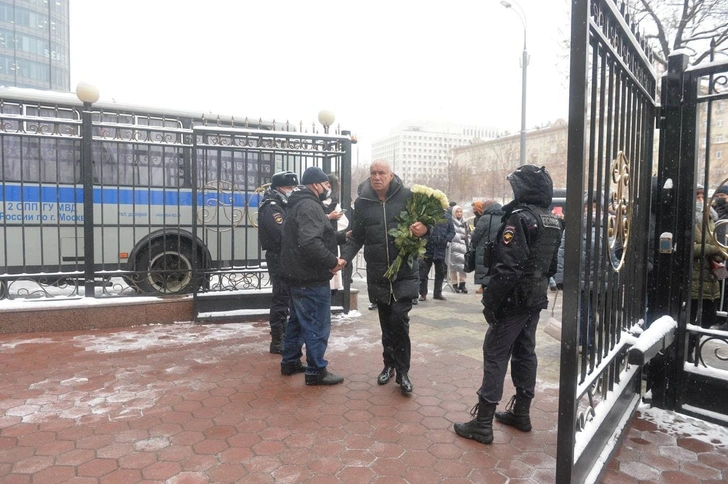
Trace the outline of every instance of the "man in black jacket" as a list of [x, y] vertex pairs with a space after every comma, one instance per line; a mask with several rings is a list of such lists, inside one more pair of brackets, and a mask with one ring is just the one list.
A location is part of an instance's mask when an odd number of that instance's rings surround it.
[[[342, 258], [350, 263], [363, 245], [366, 264], [369, 301], [377, 304], [382, 335], [384, 368], [378, 378], [378, 384], [387, 384], [396, 371], [396, 380], [403, 393], [410, 393], [413, 388], [408, 376], [410, 366], [411, 346], [409, 335], [409, 314], [414, 299], [418, 297], [419, 279], [417, 262], [411, 267], [403, 263], [393, 282], [386, 278], [385, 273], [398, 254], [393, 237], [388, 234], [388, 230], [395, 227], [398, 223], [394, 216], [405, 210], [411, 191], [403, 186], [401, 180], [393, 174], [387, 161], [379, 160], [370, 165], [370, 178], [360, 185], [359, 197], [355, 200], [352, 233], [342, 251]], [[419, 221], [409, 227], [414, 236], [421, 237], [427, 234], [428, 228]]]
[[[283, 229], [281, 264], [284, 279], [288, 282], [290, 294], [290, 318], [285, 336], [281, 368], [281, 374], [286, 375], [305, 372], [305, 385], [334, 385], [342, 382], [344, 378], [328, 371], [325, 357], [331, 326], [330, 304], [331, 300], [330, 281], [334, 273], [342, 269], [347, 262], [338, 258], [336, 234], [324, 210], [322, 201], [330, 196], [331, 189], [327, 175], [319, 167], [308, 167], [301, 178], [302, 186], [296, 188], [290, 197], [286, 223]], [[301, 364], [302, 346], [305, 342], [307, 366]]]
[[282, 229], [288, 203], [287, 198], [298, 184], [298, 177], [294, 172], [284, 171], [272, 175], [270, 188], [265, 192], [258, 211], [258, 234], [261, 248], [266, 251], [265, 256], [272, 289], [271, 304], [269, 319], [271, 341], [269, 349], [270, 353], [283, 354], [283, 338], [288, 318], [289, 304], [289, 291], [281, 273], [280, 260]]
[[[548, 279], [556, 272], [558, 248], [561, 240], [562, 227], [559, 219], [548, 210], [553, 194], [552, 179], [544, 167], [526, 165], [520, 167], [508, 176], [515, 199], [504, 207], [504, 221], [499, 230], [490, 269], [491, 278], [483, 294], [484, 316], [489, 325], [483, 346], [484, 362], [484, 375], [478, 394], [479, 400], [472, 412], [474, 419], [466, 423], [454, 425], [455, 432], [462, 437], [489, 444], [493, 441], [492, 422], [494, 416], [500, 422], [526, 432], [531, 430], [530, 415], [530, 404], [534, 394], [537, 366], [535, 350], [537, 324], [541, 310], [548, 307]], [[509, 360], [511, 360], [511, 375], [516, 391], [505, 412], [494, 412], [502, 396], [504, 382]]]

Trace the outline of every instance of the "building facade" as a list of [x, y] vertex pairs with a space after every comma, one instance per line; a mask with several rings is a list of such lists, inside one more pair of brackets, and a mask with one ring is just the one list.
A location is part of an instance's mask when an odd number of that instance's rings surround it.
[[393, 170], [409, 185], [416, 183], [430, 184], [439, 188], [447, 188], [437, 183], [447, 178], [454, 160], [454, 148], [465, 146], [479, 140], [493, 138], [498, 135], [497, 129], [446, 123], [422, 122], [404, 122], [390, 132], [390, 134], [373, 142], [372, 147], [372, 160], [388, 160]]
[[[494, 199], [508, 201], [512, 196], [511, 187], [505, 177], [520, 165], [520, 133], [482, 141], [454, 149], [454, 164], [466, 167], [471, 176], [471, 180], [477, 180], [470, 192], [473, 199]], [[554, 187], [566, 187], [567, 123], [560, 119], [547, 126], [526, 132], [526, 163], [546, 166], [553, 179]], [[467, 185], [471, 181], [465, 178], [460, 182]]]
[[12, 0], [0, 2], [0, 85], [62, 91], [70, 91], [70, 65], [69, 0]]

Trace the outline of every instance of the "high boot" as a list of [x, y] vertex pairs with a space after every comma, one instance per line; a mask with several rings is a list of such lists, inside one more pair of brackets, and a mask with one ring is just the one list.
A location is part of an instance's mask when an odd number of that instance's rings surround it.
[[475, 440], [484, 444], [491, 444], [493, 440], [493, 436], [492, 423], [496, 407], [496, 404], [488, 403], [481, 399], [473, 408], [470, 413], [475, 418], [467, 423], [458, 424], [454, 424], [454, 429], [457, 435], [469, 439]]
[[281, 328], [271, 328], [271, 341], [269, 349], [269, 352], [275, 354], [283, 354], [283, 342], [284, 330]]
[[465, 283], [463, 282], [459, 284], [461, 294], [462, 293], [467, 294], [468, 292], [468, 291], [465, 286]]
[[532, 428], [530, 418], [530, 409], [531, 399], [523, 396], [518, 394], [510, 399], [505, 412], [495, 412], [495, 419], [500, 423], [514, 427], [523, 432], [529, 432]]

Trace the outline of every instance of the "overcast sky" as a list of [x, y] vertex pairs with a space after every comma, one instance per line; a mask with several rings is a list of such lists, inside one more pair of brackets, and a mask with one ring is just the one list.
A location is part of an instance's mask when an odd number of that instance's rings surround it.
[[[336, 112], [336, 123], [358, 135], [364, 149], [372, 140], [385, 134], [405, 119], [447, 121], [496, 127], [517, 132], [520, 128], [521, 76], [519, 61], [523, 46], [523, 27], [517, 15], [501, 5], [499, 0], [453, 0], [445, 3], [428, 0], [282, 0], [276, 1], [228, 0], [183, 1], [175, 0], [71, 0], [71, 84], [86, 80], [100, 87], [102, 99], [195, 111], [312, 123], [322, 108]], [[560, 44], [569, 32], [568, 1], [518, 0], [526, 15], [529, 53], [527, 127], [567, 117], [567, 54]]]

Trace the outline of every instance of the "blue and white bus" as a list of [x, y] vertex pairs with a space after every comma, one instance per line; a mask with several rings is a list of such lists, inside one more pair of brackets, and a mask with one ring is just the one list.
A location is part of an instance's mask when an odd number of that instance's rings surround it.
[[83, 105], [73, 94], [0, 87], [0, 279], [4, 296], [16, 280], [30, 280], [44, 284], [77, 284], [86, 269], [84, 237], [90, 234], [84, 210], [84, 162], [93, 171], [93, 269], [101, 290], [119, 279], [129, 292], [158, 294], [187, 292], [226, 281], [244, 281], [240, 274], [263, 270], [254, 219], [261, 190], [277, 170], [292, 170], [299, 173], [309, 164], [340, 163], [342, 135], [302, 134], [302, 127], [230, 117], [207, 117], [198, 114], [100, 102], [91, 105], [92, 158], [82, 157]]

